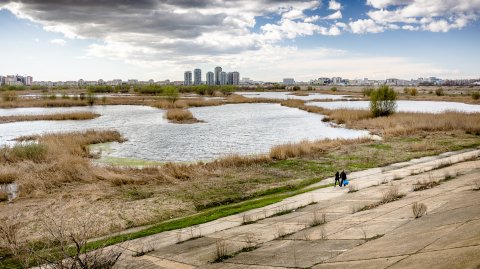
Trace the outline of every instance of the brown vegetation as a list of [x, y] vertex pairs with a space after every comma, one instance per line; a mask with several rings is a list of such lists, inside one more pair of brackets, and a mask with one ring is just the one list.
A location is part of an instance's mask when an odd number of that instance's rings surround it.
[[291, 143], [275, 146], [271, 149], [270, 153], [270, 157], [275, 160], [282, 160], [290, 158], [312, 156], [327, 152], [332, 149], [337, 148], [343, 145], [362, 143], [366, 142], [370, 140], [369, 138], [360, 138], [356, 139], [328, 139], [312, 141], [302, 141], [298, 143]]
[[427, 207], [426, 205], [422, 203], [414, 202], [412, 205], [412, 211], [415, 218], [418, 218], [422, 216], [426, 213], [427, 209]]
[[84, 120], [93, 119], [101, 115], [95, 113], [89, 112], [73, 112], [71, 113], [48, 114], [44, 115], [26, 115], [4, 116], [0, 116], [0, 123], [7, 123], [21, 121], [32, 121], [53, 120], [57, 121], [62, 120]]
[[165, 116], [170, 122], [175, 123], [188, 124], [202, 122], [194, 117], [192, 113], [188, 110], [187, 109], [171, 108], [173, 109], [168, 109], [165, 115]]
[[[21, 141], [26, 141], [13, 146], [0, 148], [0, 165], [2, 165], [2, 170], [17, 171], [16, 173], [8, 172], [2, 176], [10, 181], [16, 181], [21, 187], [21, 195], [27, 195], [36, 191], [47, 191], [54, 187], [58, 187], [68, 182], [87, 181], [91, 181], [97, 178], [95, 171], [87, 158], [91, 156], [88, 147], [91, 144], [115, 141], [123, 141], [119, 133], [114, 131], [95, 131], [91, 130], [86, 132], [55, 134], [50, 134], [34, 137], [23, 137], [18, 139]], [[34, 139], [36, 141], [29, 142], [27, 141]]]

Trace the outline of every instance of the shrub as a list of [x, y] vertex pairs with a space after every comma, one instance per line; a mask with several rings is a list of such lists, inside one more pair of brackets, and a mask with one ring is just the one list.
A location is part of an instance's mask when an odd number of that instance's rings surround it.
[[334, 92], [338, 91], [337, 90], [337, 87], [334, 86], [333, 88], [332, 86], [330, 90]]
[[2, 190], [0, 190], [0, 202], [8, 201], [8, 193]]
[[444, 92], [442, 88], [438, 88], [435, 90], [435, 94], [438, 96], [444, 96]]
[[165, 86], [162, 91], [161, 96], [162, 96], [168, 100], [169, 100], [173, 103], [174, 103], [178, 100], [179, 96], [179, 92], [176, 87], [170, 86]]
[[383, 116], [387, 116], [394, 113], [396, 108], [396, 94], [394, 90], [390, 86], [384, 85], [375, 90], [373, 90], [370, 95], [370, 109], [372, 113], [375, 117]]
[[300, 86], [295, 86], [291, 89], [293, 89], [293, 91], [299, 91], [301, 89]]
[[17, 95], [15, 91], [7, 91], [2, 94], [2, 100], [6, 102], [12, 102], [17, 100]]
[[414, 202], [412, 205], [412, 211], [415, 218], [418, 218], [422, 216], [426, 213], [427, 209], [427, 207], [426, 205], [422, 203]]
[[480, 92], [476, 91], [477, 92], [472, 92], [471, 96], [472, 98], [472, 99], [476, 100], [480, 99]]
[[11, 152], [14, 158], [18, 160], [30, 160], [34, 162], [40, 162], [44, 160], [46, 158], [47, 154], [47, 146], [43, 144], [31, 143], [27, 144], [18, 144], [13, 147]]
[[404, 91], [404, 93], [412, 96], [416, 96], [418, 94], [418, 90], [415, 88], [405, 88]]
[[87, 103], [90, 107], [91, 106], [95, 103], [95, 99], [96, 99], [95, 95], [91, 93], [88, 93], [87, 96]]
[[368, 88], [363, 88], [362, 91], [363, 96], [370, 96], [371, 94], [374, 90], [373, 88], [367, 87]]

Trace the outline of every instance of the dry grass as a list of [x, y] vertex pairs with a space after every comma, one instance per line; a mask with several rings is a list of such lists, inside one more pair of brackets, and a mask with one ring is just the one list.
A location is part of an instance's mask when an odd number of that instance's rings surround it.
[[37, 142], [26, 142], [18, 143], [11, 147], [4, 147], [0, 149], [0, 164], [6, 165], [1, 169], [6, 171], [3, 177], [8, 181], [16, 181], [21, 186], [21, 195], [27, 195], [37, 191], [47, 191], [54, 187], [58, 187], [68, 182], [87, 181], [97, 180], [98, 176], [96, 173], [99, 169], [92, 167], [87, 157], [92, 157], [87, 146], [92, 144], [116, 141], [123, 141], [119, 133], [115, 131], [91, 131], [57, 134], [48, 134], [40, 136], [26, 137], [18, 138], [22, 141], [35, 139]]
[[422, 216], [426, 213], [427, 209], [427, 207], [426, 205], [422, 203], [414, 202], [412, 205], [412, 211], [415, 218], [418, 218]]
[[413, 191], [419, 191], [433, 188], [434, 187], [440, 185], [440, 182], [432, 180], [428, 180], [424, 181], [417, 181], [413, 186]]
[[344, 145], [348, 145], [360, 143], [364, 143], [370, 140], [369, 138], [359, 138], [357, 139], [328, 139], [312, 141], [302, 141], [298, 143], [290, 143], [282, 145], [275, 146], [271, 149], [270, 153], [270, 157], [275, 160], [284, 160], [290, 158], [300, 157], [313, 156], [324, 153]]
[[[436, 114], [428, 113], [403, 113], [405, 112], [396, 113], [387, 117], [381, 117], [373, 118], [370, 112], [366, 110], [344, 109], [339, 109], [333, 110], [312, 106], [305, 105], [305, 101], [292, 99], [281, 101], [281, 105], [291, 107], [298, 108], [313, 113], [323, 114], [327, 116], [324, 121], [333, 121], [340, 124], [346, 124], [347, 128], [366, 129], [374, 133], [378, 133], [385, 137], [406, 136], [417, 134], [423, 132], [440, 132], [460, 130], [473, 134], [480, 134], [480, 113], [472, 113], [448, 112]], [[412, 148], [419, 151], [429, 147], [429, 141]]]
[[53, 120], [57, 121], [62, 120], [84, 120], [93, 119], [99, 117], [100, 115], [95, 113], [89, 112], [73, 112], [71, 113], [48, 114], [46, 115], [26, 115], [4, 116], [0, 116], [0, 123], [7, 123], [21, 121], [32, 121]]
[[175, 123], [188, 124], [202, 122], [195, 118], [192, 113], [189, 110], [185, 109], [174, 108], [167, 110], [165, 116], [170, 122]]
[[[347, 122], [347, 126], [353, 128], [367, 129], [377, 133], [379, 133], [386, 137], [403, 136], [407, 136], [425, 132], [441, 132], [461, 130], [467, 133], [480, 134], [480, 113], [471, 114], [467, 113], [451, 112], [447, 112], [438, 114], [416, 113], [399, 113], [386, 117], [381, 117], [356, 121], [357, 122]], [[426, 144], [420, 146], [418, 150], [422, 150], [422, 147], [428, 147], [428, 142], [422, 142]]]

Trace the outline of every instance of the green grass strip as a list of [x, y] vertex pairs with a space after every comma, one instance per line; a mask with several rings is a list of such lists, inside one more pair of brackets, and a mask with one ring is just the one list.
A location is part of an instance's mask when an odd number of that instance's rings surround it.
[[283, 199], [318, 189], [333, 186], [333, 184], [328, 184], [317, 187], [298, 190], [282, 194], [271, 195], [248, 201], [232, 204], [220, 206], [203, 211], [194, 215], [189, 216], [157, 224], [140, 231], [113, 236], [108, 238], [92, 242], [87, 245], [87, 250], [94, 250], [99, 248], [116, 244], [130, 240], [145, 237], [167, 231], [184, 228], [205, 223], [225, 217], [247, 211], [252, 209], [256, 209], [282, 201]]

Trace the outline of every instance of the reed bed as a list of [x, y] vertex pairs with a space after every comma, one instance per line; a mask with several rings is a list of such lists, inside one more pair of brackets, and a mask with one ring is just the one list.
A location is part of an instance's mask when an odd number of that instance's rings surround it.
[[166, 111], [165, 117], [172, 123], [189, 124], [201, 122], [203, 122], [197, 119], [196, 119], [190, 111], [186, 109], [173, 108]]
[[24, 115], [4, 116], [0, 116], [0, 123], [8, 123], [22, 121], [33, 121], [52, 120], [56, 121], [65, 120], [87, 120], [96, 118], [100, 116], [100, 114], [89, 112], [73, 112], [71, 113], [60, 113], [56, 114], [36, 115]]
[[367, 129], [380, 134], [386, 137], [403, 136], [407, 136], [424, 132], [437, 132], [458, 131], [462, 131], [473, 134], [480, 134], [480, 113], [445, 112], [445, 113], [434, 114], [422, 113], [396, 113], [390, 116], [367, 119], [357, 121], [347, 122], [347, 126], [355, 128]]
[[302, 157], [309, 157], [314, 156], [345, 145], [357, 144], [364, 143], [371, 140], [368, 138], [359, 138], [357, 139], [328, 139], [312, 141], [302, 141], [298, 143], [291, 143], [275, 146], [271, 150], [269, 155], [272, 159], [277, 160], [284, 160], [289, 158]]

